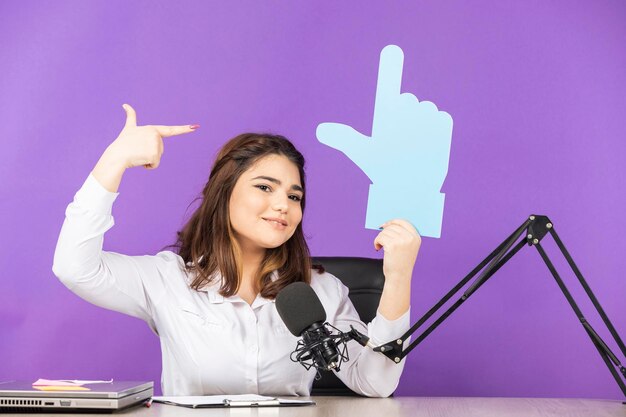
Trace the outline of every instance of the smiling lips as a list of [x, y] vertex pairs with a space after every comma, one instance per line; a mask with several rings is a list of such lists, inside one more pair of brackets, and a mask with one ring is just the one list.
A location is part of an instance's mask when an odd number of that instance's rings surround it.
[[287, 223], [285, 220], [276, 218], [264, 218], [262, 219], [268, 222], [268, 223], [274, 227], [281, 229], [283, 229], [287, 227]]

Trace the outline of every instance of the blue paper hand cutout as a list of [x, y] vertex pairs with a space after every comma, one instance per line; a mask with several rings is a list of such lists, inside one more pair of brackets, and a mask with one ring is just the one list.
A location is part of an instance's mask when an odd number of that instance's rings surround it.
[[371, 138], [346, 125], [337, 123], [322, 123], [318, 125], [316, 134], [319, 141], [342, 152], [362, 169], [372, 182], [369, 191], [365, 228], [378, 229], [384, 222], [396, 218], [402, 218], [411, 222], [422, 236], [440, 238], [445, 195], [440, 190], [447, 174], [453, 122], [449, 114], [439, 110], [433, 102], [420, 101], [411, 93], [400, 93], [404, 54], [398, 46], [388, 45], [381, 51]]

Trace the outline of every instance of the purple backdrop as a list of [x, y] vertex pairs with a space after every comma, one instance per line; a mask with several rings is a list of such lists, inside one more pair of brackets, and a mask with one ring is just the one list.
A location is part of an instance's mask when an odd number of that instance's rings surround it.
[[[105, 249], [133, 255], [153, 254], [171, 242], [189, 214], [188, 205], [200, 191], [217, 150], [228, 138], [245, 131], [270, 131], [288, 135], [308, 158], [309, 202], [304, 225], [313, 254], [380, 257], [371, 244], [377, 232], [364, 229], [368, 178], [343, 154], [317, 142], [314, 129], [322, 121], [344, 122], [367, 134], [371, 128], [379, 53], [386, 44], [400, 45], [405, 55], [403, 90], [435, 103], [454, 117], [450, 168], [444, 187], [446, 202], [441, 240], [425, 238], [414, 273], [411, 317], [418, 318], [532, 213], [547, 214], [551, 219], [618, 330], [626, 337], [624, 236], [626, 224], [622, 221], [626, 116], [626, 3], [619, 1], [437, 1], [367, 4], [360, 2], [185, 2], [187, 7], [146, 1], [3, 2], [0, 6], [0, 137], [2, 141], [0, 171], [1, 288], [0, 293], [0, 379], [75, 378], [161, 379], [159, 341], [142, 321], [89, 305], [67, 290], [51, 273], [53, 254], [65, 209], [107, 145], [116, 137], [126, 120], [121, 104], [128, 101], [137, 110], [139, 124], [202, 124], [196, 134], [169, 139], [158, 171], [135, 169], [126, 172], [114, 210], [116, 225], [106, 236]], [[535, 250], [525, 249], [409, 356], [398, 395], [587, 397], [621, 398], [620, 391]], [[567, 269], [560, 269], [579, 300], [584, 293]], [[601, 322], [587, 301], [579, 304], [599, 330]], [[556, 258], [555, 244], [544, 244]]]

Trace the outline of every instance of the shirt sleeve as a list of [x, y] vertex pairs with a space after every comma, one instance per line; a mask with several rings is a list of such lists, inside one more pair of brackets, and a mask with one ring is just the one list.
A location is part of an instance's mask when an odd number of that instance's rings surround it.
[[[404, 368], [405, 358], [399, 363], [394, 362], [382, 354], [374, 351], [368, 347], [364, 347], [354, 341], [347, 342], [349, 360], [341, 365], [341, 370], [336, 374], [348, 387], [359, 394], [371, 397], [387, 397], [393, 393], [397, 387]], [[343, 332], [349, 331], [351, 325], [362, 333], [366, 333], [373, 345], [378, 346], [401, 337], [410, 328], [410, 310], [395, 320], [388, 320], [378, 312], [374, 319], [366, 326], [359, 318], [358, 314], [348, 296], [349, 289], [336, 278], [338, 291], [341, 297], [333, 325]]]
[[66, 209], [66, 216], [60, 233], [55, 252], [52, 270], [62, 283], [80, 297], [96, 305], [133, 316], [145, 320], [156, 333], [156, 329], [152, 318], [152, 304], [159, 299], [165, 291], [156, 278], [162, 275], [159, 266], [162, 256], [128, 256], [102, 250], [104, 235], [114, 224], [112, 206], [119, 193], [108, 192], [91, 174]]

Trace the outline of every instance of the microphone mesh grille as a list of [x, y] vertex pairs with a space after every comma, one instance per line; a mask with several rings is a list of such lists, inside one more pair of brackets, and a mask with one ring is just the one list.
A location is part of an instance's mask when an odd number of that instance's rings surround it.
[[315, 292], [309, 285], [303, 282], [295, 282], [287, 286], [279, 292], [276, 298], [276, 308], [281, 318], [291, 333], [296, 336], [300, 336], [304, 330], [314, 323], [326, 321], [326, 314], [322, 304]]

